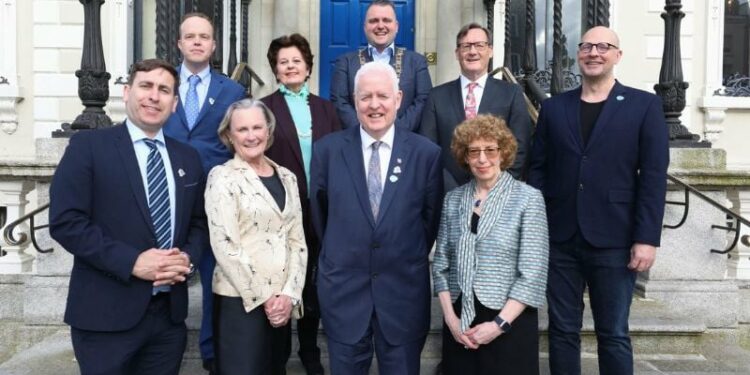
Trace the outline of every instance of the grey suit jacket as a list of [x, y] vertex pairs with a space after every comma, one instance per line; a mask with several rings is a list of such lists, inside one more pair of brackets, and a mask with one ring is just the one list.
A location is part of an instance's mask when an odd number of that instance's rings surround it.
[[[465, 120], [464, 101], [460, 85], [460, 78], [432, 89], [423, 110], [421, 124], [418, 132], [435, 142], [441, 147], [443, 164], [445, 168], [444, 175], [444, 191], [448, 191], [469, 181], [470, 177], [469, 173], [460, 167], [451, 155], [450, 148], [453, 132], [456, 126]], [[532, 125], [520, 87], [507, 82], [488, 77], [482, 98], [478, 108], [478, 114], [491, 114], [503, 118], [518, 142], [518, 148], [515, 161], [509, 171], [516, 179], [523, 179], [525, 175], [532, 133]]]
[[[549, 242], [545, 209], [543, 197], [538, 190], [516, 180], [504, 173], [499, 184], [503, 184], [501, 194], [510, 194], [496, 222], [483, 222], [480, 217], [478, 232], [475, 236], [475, 255], [476, 263], [473, 286], [474, 294], [485, 307], [500, 310], [509, 297], [530, 306], [539, 307], [544, 304], [547, 278]], [[444, 200], [432, 271], [435, 294], [448, 289], [454, 302], [461, 293], [458, 281], [458, 268], [466, 266], [458, 263], [457, 244], [463, 230], [467, 230], [466, 222], [471, 220], [473, 199], [465, 201], [464, 194], [473, 194], [475, 184], [473, 180], [447, 193]]]

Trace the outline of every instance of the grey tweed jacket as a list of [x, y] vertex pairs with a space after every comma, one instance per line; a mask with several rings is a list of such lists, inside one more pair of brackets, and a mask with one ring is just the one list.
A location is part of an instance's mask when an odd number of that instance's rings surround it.
[[[549, 245], [546, 215], [543, 197], [538, 190], [513, 179], [501, 194], [509, 194], [507, 203], [486, 236], [480, 238], [475, 244], [475, 273], [473, 285], [474, 294], [485, 307], [498, 310], [503, 307], [509, 297], [532, 307], [540, 307], [544, 304], [547, 278]], [[462, 222], [471, 220], [472, 211], [471, 202], [464, 199], [465, 194], [473, 194], [474, 180], [447, 193], [444, 201], [433, 265], [434, 292], [438, 293], [449, 289], [453, 302], [461, 293], [458, 281], [458, 269], [469, 265], [459, 264], [457, 256], [457, 244], [463, 230], [468, 227]], [[504, 172], [502, 178], [512, 178]], [[480, 228], [485, 225], [480, 217]]]

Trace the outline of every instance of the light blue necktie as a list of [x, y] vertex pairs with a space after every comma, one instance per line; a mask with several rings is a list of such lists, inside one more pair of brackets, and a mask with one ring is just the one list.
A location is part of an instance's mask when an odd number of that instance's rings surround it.
[[201, 82], [201, 78], [196, 75], [192, 75], [188, 78], [189, 86], [185, 102], [185, 110], [186, 118], [188, 123], [188, 127], [192, 130], [195, 125], [196, 120], [200, 111], [197, 90], [197, 85]]
[[369, 162], [368, 169], [367, 183], [369, 200], [374, 218], [377, 221], [380, 202], [383, 188], [381, 182], [381, 176], [379, 152], [379, 148], [382, 143], [381, 141], [376, 141], [371, 144], [372, 152]]
[[[157, 146], [157, 141], [150, 139], [144, 139], [145, 144], [149, 147], [150, 151], [147, 158], [148, 205], [155, 232], [158, 248], [163, 249], [170, 249], [172, 244], [171, 221], [171, 211], [169, 199], [169, 192], [166, 173], [163, 161]], [[169, 286], [160, 286], [152, 288], [154, 294], [160, 292], [170, 290]]]

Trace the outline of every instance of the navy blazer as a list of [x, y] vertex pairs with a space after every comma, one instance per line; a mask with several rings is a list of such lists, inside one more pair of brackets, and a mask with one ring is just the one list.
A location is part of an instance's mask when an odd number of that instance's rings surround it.
[[[396, 126], [403, 129], [415, 131], [418, 127], [424, 105], [432, 85], [425, 56], [405, 49], [402, 62], [402, 70], [399, 80], [399, 88], [403, 93], [401, 105], [397, 113]], [[359, 50], [339, 56], [336, 60], [330, 86], [330, 99], [333, 103], [341, 120], [343, 128], [358, 127], [359, 123], [356, 113], [354, 98], [354, 78], [360, 67]], [[391, 57], [390, 65], [395, 65], [395, 57]], [[372, 61], [372, 57], [367, 53], [367, 62]]]
[[[443, 163], [445, 167], [445, 191], [449, 191], [456, 187], [464, 184], [470, 180], [471, 176], [468, 171], [460, 167], [453, 157], [450, 148], [454, 129], [465, 120], [464, 102], [459, 78], [436, 87], [431, 91], [423, 112], [419, 132], [439, 145], [442, 150]], [[503, 118], [514, 135], [518, 144], [515, 162], [508, 170], [516, 179], [523, 179], [527, 164], [527, 155], [531, 145], [532, 129], [531, 121], [521, 89], [518, 85], [514, 85], [507, 82], [488, 77], [478, 109], [478, 114], [490, 114]]]
[[532, 150], [528, 183], [541, 190], [545, 198], [551, 242], [561, 242], [570, 239], [579, 227], [583, 237], [595, 247], [606, 248], [630, 248], [635, 242], [659, 246], [666, 194], [666, 173], [669, 161], [668, 131], [660, 98], [650, 93], [625, 86], [617, 82], [610, 93], [594, 126], [588, 143], [584, 145], [580, 131], [580, 109], [581, 87], [545, 100], [542, 104]]
[[[79, 132], [72, 137], [57, 168], [50, 187], [49, 229], [52, 238], [74, 256], [64, 321], [75, 328], [96, 331], [119, 331], [131, 329], [143, 318], [152, 295], [152, 282], [136, 278], [131, 275], [136, 260], [140, 253], [157, 245], [144, 187], [132, 141], [126, 127], [119, 125], [111, 128]], [[194, 149], [170, 138], [165, 138], [175, 182], [175, 217], [173, 245], [188, 253], [192, 259], [199, 259], [200, 251], [209, 245], [203, 201], [204, 175], [199, 156]], [[187, 287], [184, 282], [171, 286], [171, 321], [179, 323], [186, 319], [188, 302]]]
[[311, 169], [311, 203], [313, 222], [322, 242], [317, 282], [323, 324], [330, 339], [347, 344], [354, 344], [363, 337], [369, 326], [373, 312], [377, 313], [378, 321], [388, 343], [398, 345], [424, 337], [429, 329], [431, 292], [428, 255], [436, 236], [440, 214], [442, 191], [440, 149], [427, 139], [403, 129], [396, 129], [393, 148], [377, 221], [373, 217], [369, 203], [359, 126], [325, 136], [318, 142], [314, 150]]
[[191, 131], [188, 126], [182, 100], [178, 101], [177, 109], [169, 118], [163, 129], [166, 135], [193, 146], [200, 154], [206, 174], [215, 166], [224, 163], [233, 156], [218, 138], [217, 133], [218, 127], [230, 105], [235, 102], [246, 97], [245, 90], [242, 86], [223, 75], [212, 70], [211, 79], [206, 98], [196, 120], [195, 125]]

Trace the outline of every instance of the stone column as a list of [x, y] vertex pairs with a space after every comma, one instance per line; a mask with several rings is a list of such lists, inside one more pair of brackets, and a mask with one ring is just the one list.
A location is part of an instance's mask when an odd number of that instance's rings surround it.
[[460, 73], [460, 68], [455, 56], [456, 43], [455, 42], [455, 36], [461, 27], [461, 23], [462, 5], [460, 1], [441, 1], [436, 4], [437, 8], [437, 57], [436, 76], [434, 80], [437, 84], [443, 83], [457, 78]]
[[21, 93], [16, 66], [17, 66], [16, 15], [16, 0], [7, 0], [0, 3], [0, 48], [3, 52], [0, 56], [0, 130], [9, 135], [15, 133], [18, 127], [18, 120], [16, 108], [22, 98]]
[[275, 0], [273, 11], [275, 16], [274, 19], [272, 39], [280, 36], [298, 32], [297, 24], [299, 7], [300, 5], [297, 0]]
[[[750, 280], [750, 228], [744, 225], [740, 225], [740, 241], [737, 242], [736, 250], [731, 253], [731, 257], [729, 261], [730, 270], [729, 275], [734, 277], [739, 280]], [[735, 211], [745, 218], [750, 218], [750, 191], [739, 191], [738, 196], [738, 200], [739, 210]]]
[[[18, 180], [15, 181], [0, 181], [0, 207], [5, 207], [5, 222], [2, 229], [4, 230], [7, 225], [25, 214], [27, 202], [26, 197], [33, 187], [32, 181]], [[29, 238], [19, 244], [11, 244], [3, 239], [2, 244], [2, 249], [6, 254], [0, 258], [0, 274], [8, 274], [27, 273], [32, 271], [34, 256], [25, 252], [29, 245]], [[24, 225], [20, 225], [14, 232], [16, 241], [20, 239], [19, 233], [28, 233], [28, 226]]]

